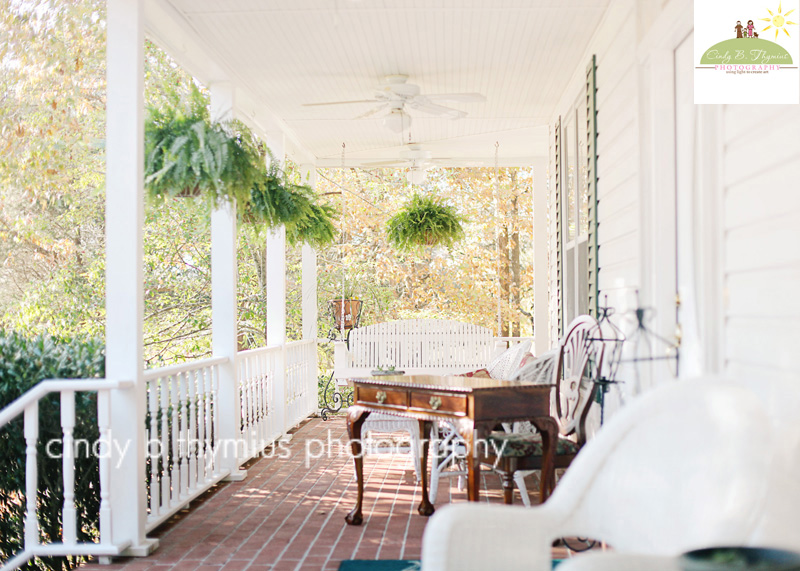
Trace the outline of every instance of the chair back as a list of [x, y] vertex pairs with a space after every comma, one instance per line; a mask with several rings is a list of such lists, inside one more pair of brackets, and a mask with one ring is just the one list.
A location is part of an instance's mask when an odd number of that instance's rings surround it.
[[553, 380], [555, 387], [555, 406], [561, 434], [565, 436], [576, 435], [579, 444], [585, 444], [585, 420], [595, 393], [595, 380], [602, 367], [604, 347], [598, 336], [599, 326], [597, 320], [587, 315], [581, 315], [568, 325], [566, 333], [560, 344]]
[[[768, 491], [786, 499], [797, 478], [775, 479], [781, 437], [772, 428], [769, 416], [753, 392], [729, 382], [694, 379], [666, 383], [634, 399], [612, 417], [574, 460], [546, 505], [558, 513], [560, 523], [553, 535], [589, 537], [608, 542], [616, 551], [671, 555], [696, 548], [717, 545], [752, 545], [758, 544], [798, 549], [796, 504], [783, 511], [771, 509], [767, 496]], [[787, 530], [779, 536], [756, 535], [765, 516], [775, 519], [773, 527]]]

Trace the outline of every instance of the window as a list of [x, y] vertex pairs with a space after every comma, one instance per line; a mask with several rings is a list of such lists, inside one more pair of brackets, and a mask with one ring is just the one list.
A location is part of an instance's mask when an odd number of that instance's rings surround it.
[[566, 114], [557, 122], [555, 141], [557, 179], [556, 184], [556, 210], [560, 217], [557, 226], [558, 259], [557, 269], [560, 288], [559, 319], [559, 334], [563, 334], [564, 326], [579, 315], [589, 313], [597, 316], [597, 257], [596, 176], [595, 75], [595, 60], [593, 57], [588, 68], [586, 85]]

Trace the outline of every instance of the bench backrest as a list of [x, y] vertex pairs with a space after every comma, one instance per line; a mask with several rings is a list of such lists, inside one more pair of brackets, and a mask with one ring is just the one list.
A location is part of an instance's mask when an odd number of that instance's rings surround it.
[[419, 319], [380, 323], [351, 330], [349, 341], [349, 349], [353, 360], [351, 366], [359, 368], [372, 368], [393, 366], [398, 369], [413, 368], [449, 369], [457, 367], [472, 368], [484, 367], [490, 359], [493, 347], [493, 331], [488, 328], [462, 322], [432, 319]]

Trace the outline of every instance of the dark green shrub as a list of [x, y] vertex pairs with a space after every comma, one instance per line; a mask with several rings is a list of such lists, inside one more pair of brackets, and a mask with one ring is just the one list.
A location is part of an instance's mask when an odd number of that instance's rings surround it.
[[[27, 338], [17, 333], [0, 330], [0, 407], [5, 407], [39, 382], [46, 379], [103, 377], [105, 368], [104, 346], [99, 341], [57, 340], [47, 336]], [[23, 432], [23, 418], [20, 416], [0, 430], [0, 559], [7, 560], [23, 549], [25, 505], [25, 444]], [[60, 398], [56, 393], [39, 401], [38, 484], [39, 527], [42, 542], [61, 541], [61, 511], [63, 507], [63, 478], [60, 458], [50, 457], [45, 449], [50, 439], [59, 442], [49, 447], [54, 457], [61, 454]], [[78, 518], [78, 541], [93, 541], [97, 538], [99, 498], [98, 460], [80, 450], [75, 462], [75, 501]], [[96, 393], [76, 393], [76, 417], [75, 438], [93, 443], [98, 439]], [[74, 566], [75, 560], [64, 558], [49, 558], [30, 562], [26, 569], [67, 569]]]

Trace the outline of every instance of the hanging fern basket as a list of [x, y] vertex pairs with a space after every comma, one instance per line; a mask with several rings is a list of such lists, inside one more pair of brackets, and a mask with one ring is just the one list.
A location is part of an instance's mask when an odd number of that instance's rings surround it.
[[195, 87], [186, 100], [175, 101], [173, 105], [149, 109], [145, 130], [145, 184], [150, 198], [189, 197], [203, 196], [216, 206], [221, 199], [231, 198], [242, 204], [249, 199], [250, 189], [257, 177], [263, 160], [256, 140], [245, 126], [235, 121], [220, 123], [210, 122], [207, 106], [207, 98]]
[[265, 159], [269, 152], [243, 123], [235, 121], [220, 123], [209, 121], [207, 97], [195, 86], [187, 99], [174, 101], [173, 105], [149, 109], [145, 130], [145, 183], [150, 199], [163, 199], [181, 197], [202, 197], [215, 207], [225, 200], [235, 201], [241, 221], [257, 227], [286, 226], [288, 242], [293, 245], [305, 242], [314, 247], [321, 247], [333, 241], [335, 233], [334, 221], [338, 213], [332, 206], [318, 203], [318, 197], [309, 186], [292, 184], [274, 159], [265, 167]]
[[465, 220], [452, 207], [439, 198], [415, 194], [404, 207], [389, 220], [386, 228], [388, 241], [397, 249], [403, 251], [408, 251], [428, 246], [444, 246], [451, 247], [458, 241], [464, 237], [464, 230], [462, 224]]

